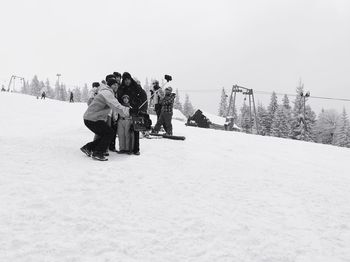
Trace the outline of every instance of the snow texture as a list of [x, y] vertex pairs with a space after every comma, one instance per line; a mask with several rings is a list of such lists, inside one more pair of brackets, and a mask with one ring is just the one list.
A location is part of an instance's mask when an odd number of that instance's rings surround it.
[[211, 123], [216, 124], [222, 126], [224, 126], [226, 123], [226, 118], [222, 117], [206, 112], [202, 111], [203, 115], [207, 117], [210, 121]]
[[188, 122], [187, 121], [186, 115], [185, 117], [181, 111], [177, 109], [173, 109], [173, 114], [172, 119], [177, 120], [184, 122]]
[[0, 117], [1, 121], [0, 138], [0, 261], [58, 261], [87, 261], [166, 262], [170, 261], [241, 262], [307, 262], [311, 261], [324, 262], [350, 261], [350, 186], [349, 149], [291, 140], [185, 126], [183, 122], [174, 121], [174, 134], [186, 136], [186, 141], [176, 141], [164, 139], [141, 139], [141, 156], [133, 156], [112, 154], [107, 162], [98, 162], [82, 154], [78, 149], [92, 138], [93, 134], [83, 125], [82, 115], [86, 108], [85, 104], [36, 99], [35, 97], [11, 93], [0, 93]]

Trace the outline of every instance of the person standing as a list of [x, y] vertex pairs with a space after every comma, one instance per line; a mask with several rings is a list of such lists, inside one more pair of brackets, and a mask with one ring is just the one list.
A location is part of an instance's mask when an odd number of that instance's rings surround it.
[[[132, 117], [127, 117], [120, 115], [118, 118], [118, 132], [119, 148], [119, 152], [117, 153], [122, 154], [127, 153], [131, 154], [134, 152], [131, 150], [133, 147], [133, 132], [131, 131], [132, 123]], [[130, 106], [129, 100], [129, 96], [127, 95], [123, 95], [122, 99], [123, 101], [122, 105], [126, 106]]]
[[71, 90], [70, 95], [70, 102], [74, 102], [73, 92]]
[[173, 107], [174, 101], [176, 94], [172, 93], [172, 88], [168, 86], [165, 90], [165, 95], [163, 99], [161, 101], [161, 113], [159, 118], [155, 126], [153, 132], [158, 133], [162, 125], [163, 125], [166, 132], [166, 135], [172, 135], [172, 122], [171, 124], [173, 112]]
[[161, 106], [160, 102], [162, 97], [164, 97], [164, 93], [162, 89], [159, 85], [159, 81], [155, 80], [154, 80], [152, 84], [153, 85], [153, 89], [149, 92], [151, 92], [151, 100], [153, 100], [154, 105], [154, 109], [156, 113], [157, 117], [157, 121], [159, 119], [161, 111]]
[[[147, 100], [147, 95], [140, 85], [138, 85], [128, 72], [124, 72], [122, 76], [122, 83], [117, 92], [117, 97], [120, 103], [122, 103], [122, 98], [124, 95], [128, 95], [130, 100], [130, 114], [133, 116], [138, 116], [139, 112], [146, 113], [148, 105]], [[140, 146], [139, 142], [140, 136], [139, 131], [133, 131], [134, 139], [134, 145], [132, 149], [132, 153], [136, 155], [140, 155]]]
[[107, 125], [107, 116], [112, 108], [125, 116], [129, 116], [129, 108], [121, 105], [117, 99], [115, 98], [114, 93], [118, 87], [116, 80], [111, 78], [106, 81], [107, 83], [107, 87], [101, 87], [98, 93], [93, 100], [86, 111], [84, 115], [84, 123], [87, 127], [89, 129], [97, 135], [99, 135], [97, 139], [84, 145], [80, 150], [88, 156], [92, 156], [93, 159], [97, 160], [104, 161], [108, 160], [104, 155], [110, 143], [113, 138], [114, 132], [112, 128]]
[[41, 95], [41, 99], [44, 99], [45, 101], [46, 97], [46, 92], [44, 90]]

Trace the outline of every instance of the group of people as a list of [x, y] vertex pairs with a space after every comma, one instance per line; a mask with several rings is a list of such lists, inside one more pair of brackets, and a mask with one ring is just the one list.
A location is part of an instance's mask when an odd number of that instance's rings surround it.
[[[133, 123], [133, 117], [140, 116], [147, 116], [148, 104], [147, 94], [128, 72], [124, 72], [122, 76], [119, 72], [115, 72], [107, 76], [102, 82], [93, 82], [88, 101], [88, 107], [84, 115], [84, 123], [95, 135], [93, 141], [88, 143], [81, 148], [82, 152], [96, 160], [107, 161], [108, 150], [116, 152], [120, 154], [129, 154], [140, 155], [140, 131], [135, 129]], [[167, 87], [164, 93], [156, 80], [153, 87], [151, 99], [158, 99], [155, 101], [157, 116], [157, 122], [153, 130], [154, 132], [158, 132], [163, 124], [165, 130], [168, 134], [172, 134], [172, 124], [171, 126], [172, 110], [175, 96], [172, 92], [171, 87]], [[116, 150], [116, 136], [118, 136], [119, 150]]]

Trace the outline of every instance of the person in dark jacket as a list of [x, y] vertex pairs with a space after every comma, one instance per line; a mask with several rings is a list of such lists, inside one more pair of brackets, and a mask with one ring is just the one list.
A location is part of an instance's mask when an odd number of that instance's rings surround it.
[[[124, 72], [122, 76], [122, 81], [121, 85], [117, 91], [117, 97], [120, 103], [122, 103], [122, 98], [124, 95], [128, 95], [130, 99], [130, 113], [132, 116], [136, 116], [140, 113], [146, 113], [148, 105], [147, 100], [147, 95], [140, 85], [138, 85], [128, 72]], [[133, 154], [140, 155], [139, 131], [134, 131], [134, 146], [132, 150]]]
[[70, 92], [70, 102], [74, 102], [74, 97], [73, 92]]
[[172, 135], [172, 125], [171, 120], [172, 122], [173, 108], [174, 100], [176, 95], [172, 92], [172, 88], [168, 86], [165, 90], [165, 94], [164, 98], [160, 100], [161, 108], [161, 113], [159, 118], [154, 128], [153, 132], [158, 133], [162, 125], [163, 125], [167, 135]]
[[114, 94], [118, 86], [115, 79], [112, 78], [107, 80], [107, 86], [101, 88], [89, 106], [84, 115], [84, 122], [87, 127], [99, 137], [97, 139], [83, 146], [80, 150], [88, 156], [92, 156], [95, 160], [105, 161], [109, 159], [106, 159], [104, 154], [113, 138], [114, 134], [114, 130], [108, 125], [106, 121], [111, 109], [115, 110], [126, 117], [129, 116], [129, 108], [121, 105], [115, 97]]
[[46, 96], [46, 92], [44, 90], [41, 95], [41, 99], [44, 99], [45, 101]]

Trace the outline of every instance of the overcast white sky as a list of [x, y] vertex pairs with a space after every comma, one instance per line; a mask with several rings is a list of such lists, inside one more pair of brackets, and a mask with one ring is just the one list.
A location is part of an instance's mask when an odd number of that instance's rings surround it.
[[[300, 77], [312, 95], [350, 98], [350, 0], [217, 0], [213, 1], [203, 0], [130, 0], [126, 1], [106, 0], [93, 1], [81, 0], [1, 0], [0, 5], [0, 83], [7, 83], [12, 73], [31, 79], [35, 73], [41, 79], [49, 78], [53, 84], [56, 80], [56, 74], [61, 73], [63, 82], [70, 86], [101, 80], [105, 75], [114, 71], [128, 71], [143, 82], [146, 77], [162, 78], [164, 74], [171, 74], [174, 80], [172, 86], [179, 89], [182, 96], [187, 92], [196, 107], [216, 113], [222, 86], [229, 90], [234, 83], [258, 90], [293, 93]], [[263, 101], [267, 98], [257, 95], [256, 99]], [[319, 99], [316, 109], [325, 102]], [[350, 103], [340, 103], [336, 105], [341, 107]]]

